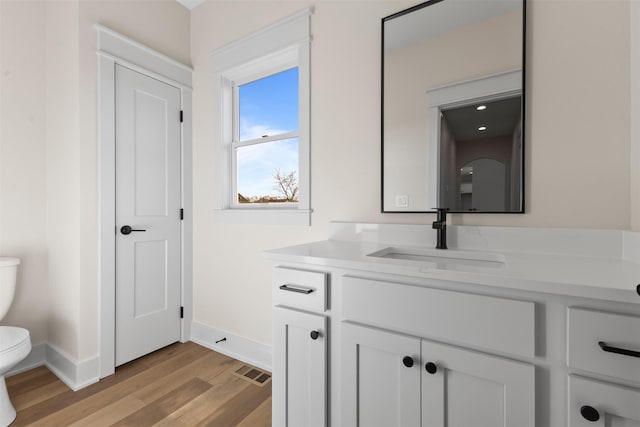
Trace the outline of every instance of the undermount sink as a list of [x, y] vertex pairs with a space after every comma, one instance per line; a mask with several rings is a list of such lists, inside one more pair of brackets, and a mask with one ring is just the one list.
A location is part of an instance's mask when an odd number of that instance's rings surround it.
[[412, 248], [389, 247], [369, 254], [366, 256], [381, 258], [414, 261], [425, 263], [437, 263], [436, 267], [448, 267], [458, 265], [462, 265], [479, 267], [500, 268], [504, 266], [505, 259], [502, 254], [490, 252], [457, 250], [451, 249], [444, 250], [425, 248]]

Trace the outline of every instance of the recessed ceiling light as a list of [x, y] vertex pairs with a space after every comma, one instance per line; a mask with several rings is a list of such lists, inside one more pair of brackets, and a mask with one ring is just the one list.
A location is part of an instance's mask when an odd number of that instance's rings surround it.
[[486, 109], [488, 107], [485, 105], [480, 105], [475, 109], [478, 111], [482, 111]]
[[483, 131], [487, 130], [487, 127], [485, 126], [480, 126], [478, 129], [478, 131]]

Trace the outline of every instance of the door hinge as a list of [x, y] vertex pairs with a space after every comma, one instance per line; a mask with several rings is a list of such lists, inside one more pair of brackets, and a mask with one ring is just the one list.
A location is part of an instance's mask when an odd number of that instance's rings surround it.
[[180, 123], [183, 123], [183, 110], [181, 110], [180, 113]]
[[184, 308], [182, 305], [180, 308], [180, 317], [181, 319], [184, 318]]
[[184, 220], [184, 210], [182, 207], [180, 210], [180, 220]]

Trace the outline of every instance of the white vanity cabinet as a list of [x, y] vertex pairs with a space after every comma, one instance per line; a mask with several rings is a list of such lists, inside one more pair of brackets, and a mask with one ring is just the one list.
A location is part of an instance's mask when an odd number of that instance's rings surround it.
[[[333, 239], [269, 251], [266, 256], [276, 264], [273, 273], [274, 325], [273, 354], [273, 427], [327, 426], [332, 427], [640, 427], [640, 316], [640, 235], [603, 231], [455, 228], [458, 240], [481, 247], [503, 244], [500, 260], [482, 264], [471, 260], [485, 259], [483, 251], [451, 250], [435, 254], [419, 249], [433, 232], [430, 226], [345, 224], [336, 224]], [[425, 253], [422, 260], [382, 258], [379, 253]], [[639, 255], [635, 260], [616, 258], [615, 252], [623, 236], [627, 253]], [[318, 331], [317, 341], [311, 338], [312, 331]], [[552, 246], [554, 253], [543, 252]]]
[[342, 371], [341, 386], [341, 401], [342, 415], [341, 426], [359, 426], [382, 427], [394, 426], [419, 427], [421, 406], [420, 391], [420, 339], [351, 324], [344, 322], [341, 326], [341, 367]]
[[[346, 320], [341, 324], [341, 372], [342, 426], [491, 427], [533, 427], [535, 423], [535, 370], [532, 364], [432, 341], [424, 338], [445, 336], [449, 340], [501, 350], [508, 348], [514, 353], [533, 356], [534, 307], [532, 303], [356, 277], [343, 277], [341, 284], [342, 313]], [[511, 315], [513, 323], [503, 321], [505, 315]]]
[[327, 364], [328, 336], [327, 317], [322, 313], [326, 308], [326, 290], [327, 282], [325, 273], [275, 267], [273, 276], [274, 298], [276, 305], [273, 309], [273, 381], [272, 395], [273, 403], [272, 414], [274, 426], [289, 427], [307, 426], [312, 427], [323, 427], [327, 425]]
[[384, 427], [388, 426], [443, 427], [486, 427], [506, 426], [521, 427], [534, 426], [534, 367], [531, 365], [385, 331], [344, 322], [342, 326], [342, 367], [343, 371], [341, 392], [342, 412], [342, 426], [353, 426]]
[[469, 426], [486, 427], [498, 426], [529, 427], [535, 426], [535, 383], [534, 366], [530, 364], [422, 340], [422, 426], [463, 427]]
[[612, 383], [600, 381], [572, 375], [569, 378], [569, 427], [640, 427], [640, 389], [631, 388]]
[[[601, 426], [614, 427], [640, 427], [640, 388], [619, 384], [628, 381], [640, 383], [640, 316], [636, 316], [592, 310], [579, 307], [568, 307], [568, 365], [580, 374], [569, 375], [569, 427]], [[606, 381], [594, 379], [596, 377], [607, 377]]]

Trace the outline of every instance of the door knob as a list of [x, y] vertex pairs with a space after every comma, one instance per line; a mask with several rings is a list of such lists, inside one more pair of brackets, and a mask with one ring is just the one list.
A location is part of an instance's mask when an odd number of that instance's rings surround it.
[[144, 232], [147, 230], [141, 229], [132, 229], [129, 225], [125, 225], [121, 227], [120, 232], [124, 235], [128, 235], [132, 232]]
[[599, 420], [600, 419], [600, 415], [599, 413], [595, 408], [591, 406], [585, 405], [580, 408], [581, 415], [587, 420], [591, 422], [594, 422]]
[[414, 364], [413, 358], [409, 356], [405, 356], [402, 361], [403, 361], [404, 366], [409, 368], [413, 366]]

